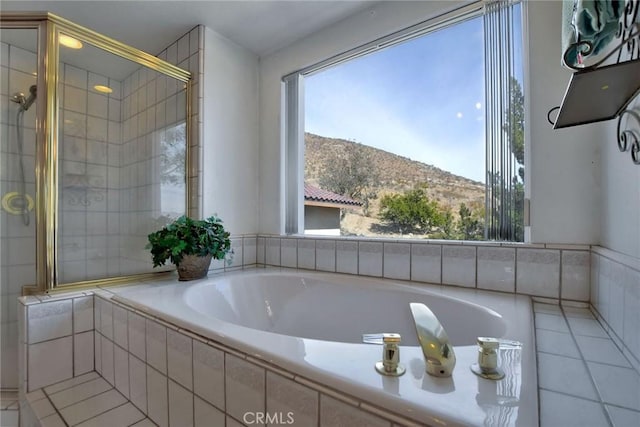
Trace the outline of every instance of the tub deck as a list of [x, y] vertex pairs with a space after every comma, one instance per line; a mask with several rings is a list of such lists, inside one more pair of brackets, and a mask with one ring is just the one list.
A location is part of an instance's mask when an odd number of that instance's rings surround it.
[[[483, 425], [487, 424], [512, 425], [538, 425], [537, 380], [531, 299], [527, 296], [423, 284], [417, 285], [406, 282], [324, 273], [314, 273], [275, 269], [262, 271], [267, 274], [302, 275], [315, 279], [322, 278], [343, 280], [346, 286], [355, 281], [364, 281], [374, 287], [395, 288], [400, 292], [430, 293], [459, 300], [462, 305], [470, 303], [485, 307], [500, 314], [505, 326], [503, 338], [523, 343], [521, 349], [502, 349], [499, 357], [507, 372], [505, 379], [496, 382], [476, 377], [468, 367], [477, 361], [477, 346], [473, 343], [454, 346], [458, 363], [451, 378], [435, 378], [426, 374], [421, 349], [415, 345], [402, 345], [400, 358], [408, 372], [400, 378], [383, 377], [374, 370], [374, 363], [381, 359], [381, 346], [322, 340], [285, 335], [256, 329], [216, 318], [196, 310], [188, 302], [189, 290], [199, 286], [214, 286], [232, 277], [245, 277], [256, 274], [256, 270], [230, 273], [186, 284], [182, 283], [121, 289], [113, 300], [174, 325], [178, 328], [208, 339], [248, 358], [283, 371], [303, 384], [333, 391], [358, 402], [359, 407], [389, 414], [432, 425]], [[473, 319], [464, 319], [468, 328], [473, 328]], [[367, 332], [395, 332], [371, 330]]]

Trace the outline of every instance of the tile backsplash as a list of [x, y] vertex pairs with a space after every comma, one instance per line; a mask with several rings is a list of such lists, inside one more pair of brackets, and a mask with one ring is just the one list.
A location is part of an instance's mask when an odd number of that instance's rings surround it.
[[257, 264], [271, 266], [304, 269], [457, 286], [530, 295], [557, 300], [561, 299], [585, 303], [589, 300], [590, 247], [582, 245], [533, 245], [509, 243], [454, 241], [401, 241], [349, 238], [334, 238], [299, 236], [281, 236], [259, 235], [257, 239]]
[[[131, 308], [111, 301], [112, 292], [99, 290], [56, 296], [22, 297], [18, 306], [22, 393], [97, 371], [104, 379], [106, 388], [113, 387], [142, 413], [159, 425], [198, 425], [206, 420], [226, 420], [228, 425], [250, 424], [245, 414], [256, 412], [295, 412], [296, 422], [359, 425], [411, 425], [412, 421], [311, 381]], [[536, 326], [539, 336], [538, 350], [541, 363], [556, 367], [558, 358], [580, 358], [577, 349], [554, 345], [559, 335], [572, 333], [597, 384], [605, 384], [598, 391], [612, 418], [620, 408], [608, 405], [626, 397], [608, 394], [613, 382], [596, 368], [606, 367], [607, 376], [625, 372], [637, 379], [631, 367], [639, 371], [640, 267], [639, 261], [600, 247], [480, 244], [472, 243], [379, 241], [331, 238], [256, 236], [233, 236], [235, 257], [232, 265], [218, 264], [210, 271], [216, 273], [285, 259], [287, 266], [323, 271], [338, 271], [339, 257], [347, 256], [346, 264], [356, 274], [420, 282], [427, 277], [429, 282], [511, 292], [528, 293], [550, 303], [562, 297], [569, 305], [563, 305], [564, 319], [557, 315], [558, 305], [546, 305], [536, 312]], [[586, 403], [598, 400], [589, 387], [574, 387], [572, 374], [560, 370], [557, 375], [544, 374], [542, 380], [542, 403], [551, 409], [556, 398]], [[606, 329], [630, 363], [620, 358], [600, 359]], [[571, 308], [574, 303], [584, 306], [589, 299], [600, 324], [590, 317], [588, 311]], [[544, 284], [532, 286], [534, 274], [542, 275]], [[620, 400], [625, 408], [638, 408], [633, 401]], [[443, 273], [456, 271], [457, 262], [462, 272], [457, 276]], [[557, 378], [564, 375], [567, 379], [560, 382]], [[563, 395], [557, 396], [560, 384]], [[448, 283], [454, 276], [457, 283]]]

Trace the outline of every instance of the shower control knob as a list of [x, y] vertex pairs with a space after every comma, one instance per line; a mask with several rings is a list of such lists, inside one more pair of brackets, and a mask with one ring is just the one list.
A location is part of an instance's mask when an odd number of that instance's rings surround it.
[[405, 368], [399, 363], [400, 357], [400, 350], [398, 345], [401, 340], [400, 334], [394, 333], [384, 333], [382, 336], [383, 349], [382, 354], [382, 360], [376, 363], [375, 366], [376, 370], [381, 374], [388, 376], [399, 376], [405, 373]]
[[502, 379], [505, 375], [503, 370], [498, 367], [498, 350], [500, 346], [500, 342], [497, 338], [485, 337], [477, 337], [478, 349], [478, 358], [477, 363], [472, 364], [470, 368], [475, 374], [485, 379], [498, 380]]
[[479, 347], [478, 350], [478, 364], [481, 370], [487, 372], [492, 372], [496, 370], [497, 366], [497, 351], [499, 347], [499, 342], [496, 338], [482, 337], [478, 337], [477, 342]]

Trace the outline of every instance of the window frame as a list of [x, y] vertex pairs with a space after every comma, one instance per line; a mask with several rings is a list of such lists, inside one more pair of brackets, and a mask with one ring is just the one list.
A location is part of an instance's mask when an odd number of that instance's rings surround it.
[[[281, 148], [282, 146], [281, 191], [283, 195], [281, 225], [285, 235], [304, 235], [304, 155], [305, 151], [304, 132], [304, 78], [331, 67], [428, 34], [484, 15], [488, 4], [495, 3], [501, 0], [480, 0], [444, 13], [324, 60], [286, 75], [282, 79]], [[529, 212], [528, 185], [525, 185], [524, 222], [525, 232], [524, 242], [528, 242]], [[522, 4], [523, 41], [526, 40], [526, 11], [525, 2], [518, 0], [506, 0], [511, 5], [518, 3]], [[528, 95], [528, 75], [524, 68], [523, 93]], [[525, 144], [525, 169], [527, 169], [529, 154], [528, 144]], [[525, 125], [525, 141], [529, 140], [528, 126]], [[523, 69], [527, 64], [526, 55], [523, 54]], [[528, 115], [528, 109], [525, 102], [525, 116]]]

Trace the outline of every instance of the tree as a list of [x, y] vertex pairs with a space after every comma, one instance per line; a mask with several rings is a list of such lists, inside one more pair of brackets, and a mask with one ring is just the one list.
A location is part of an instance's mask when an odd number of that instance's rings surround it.
[[510, 101], [504, 113], [504, 122], [502, 129], [507, 140], [510, 153], [515, 164], [515, 173], [511, 176], [505, 176], [504, 171], [488, 171], [489, 209], [486, 213], [487, 235], [490, 239], [524, 241], [524, 180], [525, 176], [524, 161], [524, 98], [520, 84], [515, 77], [510, 77]]
[[168, 127], [161, 135], [160, 140], [160, 158], [161, 162], [160, 173], [160, 180], [161, 184], [184, 185], [185, 180], [186, 144], [186, 124], [183, 122], [172, 127]]
[[479, 209], [471, 210], [465, 203], [461, 203], [459, 210], [460, 219], [457, 225], [458, 233], [463, 240], [481, 240], [484, 236], [484, 222], [483, 220], [484, 216]]
[[434, 227], [438, 227], [447, 224], [440, 208], [436, 201], [430, 200], [422, 187], [407, 191], [403, 194], [393, 194], [383, 196], [380, 202], [380, 218], [391, 226], [396, 228], [402, 234], [419, 232], [423, 234], [427, 234], [431, 232]]
[[524, 120], [525, 116], [524, 109], [524, 97], [520, 84], [516, 78], [512, 76], [510, 79], [510, 104], [506, 113], [506, 122], [502, 127], [509, 137], [510, 145], [510, 149], [516, 160], [519, 166], [518, 171], [518, 176], [523, 183], [524, 181]]
[[352, 143], [345, 146], [343, 153], [336, 153], [329, 163], [325, 171], [319, 178], [319, 183], [320, 187], [332, 192], [343, 195], [362, 202], [365, 215], [368, 215], [369, 201], [378, 197], [375, 188], [379, 180], [377, 171], [374, 167], [372, 157], [370, 153], [362, 144]]

